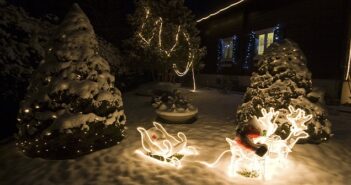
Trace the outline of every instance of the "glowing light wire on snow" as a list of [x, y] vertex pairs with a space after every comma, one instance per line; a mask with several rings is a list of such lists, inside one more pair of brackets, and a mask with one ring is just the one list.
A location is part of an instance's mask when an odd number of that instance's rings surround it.
[[240, 0], [240, 1], [233, 3], [227, 6], [226, 7], [219, 10], [213, 13], [209, 14], [209, 15], [198, 20], [196, 21], [199, 22], [200, 22], [207, 19], [220, 13], [230, 8], [238, 5], [244, 2], [246, 0]]
[[268, 150], [265, 156], [261, 157], [255, 154], [254, 151], [244, 148], [239, 141], [226, 138], [226, 140], [230, 146], [230, 150], [227, 150], [221, 153], [217, 159], [212, 163], [200, 162], [210, 168], [216, 167], [223, 156], [230, 152], [231, 156], [227, 172], [228, 176], [234, 176], [238, 174], [244, 175], [250, 177], [260, 177], [264, 179], [270, 179], [276, 170], [282, 167], [286, 160], [288, 155], [298, 140], [310, 136], [304, 131], [308, 127], [304, 124], [312, 118], [312, 115], [306, 115], [305, 111], [289, 106], [289, 113], [286, 117], [291, 124], [289, 136], [284, 140], [279, 136], [274, 134], [278, 126], [275, 122], [275, 118], [280, 114], [272, 108], [270, 108], [268, 113], [265, 109], [260, 110], [263, 116], [257, 119], [261, 130], [265, 132], [253, 140], [255, 144], [265, 144], [268, 146]]
[[179, 168], [181, 167], [181, 160], [175, 156], [179, 155], [185, 156], [188, 155], [196, 155], [198, 154], [197, 150], [193, 147], [187, 146], [187, 138], [183, 132], [177, 132], [177, 138], [171, 135], [166, 131], [162, 125], [156, 122], [153, 122], [154, 127], [148, 130], [144, 129], [146, 128], [138, 127], [137, 129], [141, 136], [141, 140], [143, 151], [137, 149], [136, 153], [159, 163], [172, 166]]
[[[148, 20], [150, 15], [150, 10], [149, 8], [145, 8], [145, 21], [142, 23], [141, 28], [138, 34], [137, 35], [142, 39], [143, 43], [149, 46], [154, 38], [156, 33], [158, 34], [158, 38], [157, 45], [160, 52], [165, 54], [167, 57], [171, 57], [172, 53], [176, 50], [176, 48], [179, 44], [179, 34], [182, 34], [186, 41], [188, 46], [189, 46], [188, 51], [188, 55], [186, 65], [183, 71], [179, 70], [176, 64], [173, 64], [172, 67], [177, 76], [182, 77], [186, 75], [193, 66], [195, 55], [191, 48], [190, 39], [188, 33], [182, 29], [180, 25], [177, 26], [177, 31], [175, 35], [175, 41], [171, 48], [168, 50], [164, 48], [163, 47], [162, 35], [163, 29], [163, 21], [161, 17], [158, 17], [156, 21], [154, 23], [154, 28], [153, 28], [151, 36], [147, 38], [141, 33], [144, 29], [146, 24], [146, 20]], [[196, 89], [196, 85], [194, 80], [193, 82], [194, 84], [193, 88], [194, 92]], [[194, 71], [193, 74], [194, 76]]]

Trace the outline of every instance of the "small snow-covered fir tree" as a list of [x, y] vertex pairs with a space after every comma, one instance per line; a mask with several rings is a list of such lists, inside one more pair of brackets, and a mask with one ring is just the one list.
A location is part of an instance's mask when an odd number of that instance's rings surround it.
[[306, 111], [306, 114], [312, 114], [313, 118], [307, 123], [308, 127], [307, 131], [309, 135], [308, 142], [315, 143], [319, 143], [328, 139], [331, 134], [331, 124], [327, 118], [327, 114], [322, 104], [323, 101], [321, 96], [318, 96], [318, 93], [312, 91], [312, 87], [311, 74], [306, 65], [306, 58], [298, 46], [289, 40], [285, 40], [280, 43], [273, 43], [261, 57], [258, 62], [258, 71], [253, 73], [251, 78], [251, 82], [244, 96], [244, 103], [237, 109], [237, 120], [238, 124], [237, 131], [239, 133], [248, 126], [248, 121], [254, 116], [258, 117], [262, 116], [260, 112], [261, 108], [267, 109], [272, 107], [281, 112], [277, 120], [278, 127], [277, 134], [285, 138], [289, 133], [290, 126], [285, 116], [288, 112], [288, 106], [291, 105], [296, 108], [300, 108]]
[[107, 61], [98, 54], [98, 43], [93, 29], [87, 17], [76, 3], [59, 26], [49, 47], [45, 59], [40, 65], [36, 73], [31, 80], [27, 95], [21, 105], [18, 117], [18, 126], [19, 132], [17, 136], [18, 140], [17, 144], [20, 150], [28, 156], [55, 159], [73, 158], [93, 151], [113, 145], [121, 141], [124, 135], [124, 130], [126, 118], [124, 113], [122, 100], [120, 91], [114, 87], [114, 77], [110, 73], [110, 68]]

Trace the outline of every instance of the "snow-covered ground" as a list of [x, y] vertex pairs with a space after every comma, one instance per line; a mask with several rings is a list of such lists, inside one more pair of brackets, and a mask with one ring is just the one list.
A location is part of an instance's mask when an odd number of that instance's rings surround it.
[[177, 169], [152, 163], [133, 152], [141, 146], [140, 136], [136, 129], [138, 126], [151, 127], [155, 114], [151, 106], [149, 97], [136, 96], [134, 91], [124, 94], [124, 100], [128, 126], [127, 137], [119, 145], [87, 155], [76, 160], [56, 161], [50, 161], [39, 159], [31, 159], [24, 156], [16, 150], [15, 144], [11, 143], [0, 146], [0, 185], [44, 185], [59, 184], [90, 185], [94, 184], [105, 185], [135, 185], [139, 184], [148, 185], [197, 184], [201, 185], [240, 184], [292, 184], [297, 185], [328, 184], [351, 184], [351, 129], [350, 124], [351, 114], [330, 110], [330, 118], [333, 124], [334, 137], [328, 142], [320, 145], [312, 145], [308, 144], [295, 146], [294, 151], [290, 154], [288, 163], [285, 168], [270, 181], [257, 180], [240, 177], [229, 178], [224, 171], [225, 167], [210, 169], [195, 161], [205, 161], [212, 162], [223, 151], [230, 148], [224, 137], [233, 137], [235, 123], [233, 122], [236, 108], [240, 103], [242, 96], [238, 94], [224, 94], [214, 89], [203, 89], [198, 92], [188, 94], [199, 109], [199, 118], [195, 123], [186, 125], [163, 125], [169, 133], [184, 132], [189, 140], [189, 145], [194, 146], [199, 150], [199, 156], [187, 156], [182, 162], [183, 168]]

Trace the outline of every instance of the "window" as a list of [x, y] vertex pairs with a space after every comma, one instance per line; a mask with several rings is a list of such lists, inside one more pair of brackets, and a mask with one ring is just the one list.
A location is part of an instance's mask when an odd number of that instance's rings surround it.
[[280, 41], [284, 38], [284, 36], [282, 32], [282, 28], [280, 24], [277, 24], [275, 27], [257, 31], [253, 31], [249, 34], [247, 46], [244, 60], [242, 64], [242, 69], [248, 70], [252, 65], [252, 61], [255, 60], [255, 55], [262, 55], [264, 52], [273, 42]]
[[256, 39], [256, 46], [257, 46], [256, 50], [256, 54], [261, 55], [262, 55], [267, 48], [274, 42], [274, 30], [273, 28], [269, 28], [264, 30], [256, 31], [256, 33], [258, 37]]
[[230, 67], [234, 64], [237, 64], [237, 56], [238, 42], [238, 38], [235, 34], [234, 36], [222, 39], [219, 39], [218, 52], [218, 65], [221, 67]]
[[233, 53], [233, 39], [231, 38], [224, 38], [226, 39], [222, 39], [222, 61], [232, 61]]

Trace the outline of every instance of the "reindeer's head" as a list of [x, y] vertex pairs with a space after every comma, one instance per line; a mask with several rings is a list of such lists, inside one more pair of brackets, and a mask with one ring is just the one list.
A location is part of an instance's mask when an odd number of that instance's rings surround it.
[[291, 124], [290, 132], [295, 133], [306, 130], [307, 128], [308, 127], [304, 124], [307, 122], [312, 119], [312, 115], [306, 115], [305, 111], [301, 109], [300, 108], [296, 109], [292, 106], [291, 105], [288, 107], [290, 112], [286, 117]]

